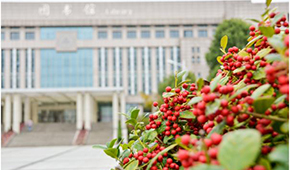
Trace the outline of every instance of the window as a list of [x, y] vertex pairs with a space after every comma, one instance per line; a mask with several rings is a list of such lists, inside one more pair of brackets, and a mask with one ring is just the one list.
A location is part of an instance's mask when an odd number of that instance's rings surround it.
[[193, 33], [192, 30], [185, 30], [184, 33], [184, 37], [193, 37]]
[[127, 38], [132, 39], [136, 38], [136, 31], [128, 31], [127, 34]]
[[27, 40], [31, 40], [35, 39], [35, 36], [34, 32], [26, 32], [25, 35], [25, 39]]
[[198, 73], [198, 78], [202, 77], [201, 76], [201, 73], [199, 71]]
[[192, 63], [195, 63], [195, 57], [193, 55], [192, 59]]
[[5, 40], [5, 32], [1, 32], [1, 40]]
[[155, 34], [156, 38], [164, 38], [165, 36], [165, 35], [164, 31], [160, 30], [156, 31]]
[[200, 63], [200, 57], [198, 55], [197, 59], [197, 63]]
[[56, 33], [60, 31], [73, 31], [77, 32], [77, 38], [80, 40], [91, 40], [93, 37], [93, 28], [91, 27], [41, 27], [40, 30], [40, 36], [41, 40], [54, 40], [56, 37]]
[[150, 38], [150, 31], [142, 31], [141, 34], [141, 38]]
[[207, 30], [199, 30], [198, 33], [198, 37], [207, 37], [208, 35], [207, 34]]
[[170, 33], [170, 37], [173, 38], [178, 38], [179, 36], [179, 31], [177, 30], [171, 30]]
[[195, 53], [195, 47], [192, 47], [192, 53]]
[[13, 40], [19, 40], [20, 38], [19, 32], [11, 32], [10, 35], [10, 39]]
[[113, 39], [121, 39], [122, 38], [122, 34], [121, 31], [113, 31]]
[[198, 46], [197, 48], [197, 53], [201, 52], [200, 51], [200, 48]]
[[98, 31], [98, 39], [107, 39], [107, 32], [105, 31]]

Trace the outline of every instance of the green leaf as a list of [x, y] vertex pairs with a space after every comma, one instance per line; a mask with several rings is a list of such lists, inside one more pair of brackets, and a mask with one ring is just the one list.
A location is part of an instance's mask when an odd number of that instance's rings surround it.
[[278, 104], [284, 102], [284, 101], [287, 96], [285, 95], [283, 95], [279, 97], [274, 101], [274, 104]]
[[136, 170], [138, 167], [138, 162], [139, 161], [135, 160], [133, 161], [126, 166], [125, 170]]
[[152, 141], [154, 139], [156, 139], [154, 138], [158, 135], [156, 131], [157, 130], [151, 129], [148, 131], [147, 130], [144, 136], [144, 141]]
[[243, 130], [238, 130], [230, 132], [225, 135], [224, 136], [222, 141], [219, 147], [218, 158], [218, 159], [220, 163], [225, 169], [232, 170], [242, 170], [247, 168], [252, 165], [255, 161], [260, 151], [261, 145], [261, 137], [260, 133], [256, 130], [250, 129], [241, 129]]
[[233, 73], [237, 73], [242, 71], [245, 70], [245, 66], [242, 66], [238, 68], [233, 71]]
[[107, 146], [106, 145], [102, 145], [96, 144], [98, 145], [93, 145], [92, 148], [97, 149], [104, 149], [102, 150], [107, 149]]
[[222, 74], [219, 74], [218, 76], [213, 79], [210, 83], [210, 88], [212, 92], [216, 89], [217, 86], [219, 81], [221, 80], [222, 76]]
[[278, 145], [268, 156], [271, 162], [276, 162], [281, 164], [287, 167], [288, 170], [289, 166], [289, 146], [285, 145]]
[[173, 135], [169, 135], [171, 136], [165, 136], [163, 140], [164, 143], [166, 143], [171, 139], [173, 138]]
[[[258, 36], [247, 43], [246, 47], [250, 47], [258, 40], [264, 36], [262, 35], [260, 35]], [[239, 52], [238, 55], [243, 56], [248, 56], [248, 54], [246, 55], [241, 55]], [[260, 21], [259, 20], [259, 22], [260, 22]], [[242, 51], [243, 51], [243, 50], [242, 49]], [[240, 52], [241, 52], [241, 51], [240, 50]], [[245, 52], [245, 51], [244, 50], [244, 52]]]
[[221, 79], [219, 83], [219, 84], [223, 86], [224, 85], [228, 82], [229, 78], [230, 77], [226, 75], [226, 76]]
[[198, 90], [200, 91], [202, 88], [204, 84], [204, 80], [201, 78], [200, 77], [197, 81]]
[[140, 110], [137, 108], [133, 108], [135, 109], [131, 110], [131, 119], [137, 119], [138, 115]]
[[195, 117], [191, 111], [186, 110], [186, 111], [181, 112], [180, 114], [180, 118], [192, 119], [196, 118]]
[[189, 169], [190, 170], [223, 170], [225, 169], [220, 166], [215, 165], [201, 164], [196, 166], [195, 166]]
[[218, 55], [217, 60], [220, 64], [223, 64], [223, 62], [221, 62], [221, 58], [223, 57], [219, 56]]
[[289, 114], [289, 108], [287, 107], [284, 108], [278, 111], [278, 114], [280, 117], [287, 118]]
[[207, 136], [207, 138], [211, 138], [209, 137], [214, 133], [216, 133], [221, 134], [223, 131], [225, 127], [226, 123], [227, 122], [223, 121], [222, 122], [215, 126], [214, 127]]
[[169, 146], [160, 152], [152, 159], [150, 161], [146, 169], [147, 170], [149, 170], [154, 162], [156, 159], [157, 161], [157, 158], [161, 155], [162, 155], [172, 149], [176, 146], [177, 146], [177, 144], [173, 144]]
[[284, 15], [284, 13], [280, 12], [282, 13], [276, 14], [271, 23], [271, 26], [275, 26], [275, 25]]
[[137, 124], [137, 120], [135, 119], [130, 119], [128, 120], [124, 123], [129, 124], [130, 124], [134, 126]]
[[264, 26], [260, 26], [259, 29], [262, 33], [264, 35], [268, 37], [272, 37], [273, 36], [275, 32], [273, 27], [270, 26], [266, 27]]
[[187, 71], [183, 70], [185, 71], [182, 71], [177, 74], [177, 78], [179, 79], [183, 78], [181, 77], [187, 73]]
[[162, 121], [161, 125], [159, 128], [158, 126], [157, 133], [160, 134], [164, 131], [165, 131], [166, 125], [165, 126], [166, 121]]
[[267, 61], [268, 62], [281, 61], [282, 59], [280, 55], [281, 54], [274, 53], [276, 54], [270, 54], [265, 57]]
[[259, 86], [256, 84], [253, 84], [249, 85], [240, 89], [229, 98], [229, 100], [232, 100], [233, 99], [244, 91], [248, 91], [250, 89]]
[[261, 113], [264, 114], [267, 109], [270, 108], [275, 99], [273, 98], [275, 97], [268, 96], [265, 96], [258, 98], [254, 101], [253, 105], [255, 110], [257, 113]]
[[119, 113], [119, 114], [124, 116], [128, 119], [130, 119], [130, 116], [128, 114], [124, 113]]
[[238, 55], [243, 57], [248, 56], [249, 56], [249, 52], [248, 54], [245, 50], [244, 52], [244, 48], [243, 50], [239, 51]]
[[104, 152], [109, 156], [113, 158], [117, 158], [118, 154], [118, 149], [116, 148], [107, 148], [109, 149], [105, 149]]
[[268, 8], [269, 7], [271, 3], [272, 0], [266, 0], [266, 4]]
[[266, 169], [267, 170], [271, 170], [271, 165], [269, 161], [270, 160], [268, 160], [264, 158], [260, 158], [259, 163], [259, 165], [263, 165]]
[[280, 130], [284, 133], [288, 133], [289, 131], [289, 123], [288, 122], [284, 122], [280, 127]]
[[117, 137], [116, 139], [113, 139], [110, 143], [108, 147], [108, 148], [112, 148], [116, 142], [117, 141]]
[[172, 92], [168, 92], [168, 93], [163, 94], [163, 98], [165, 98], [170, 97], [175, 95], [176, 94]]
[[227, 35], [224, 35], [221, 40], [220, 43], [221, 46], [224, 51], [226, 47], [228, 42], [228, 38]]
[[271, 85], [269, 84], [265, 84], [261, 86], [255, 90], [251, 96], [251, 98], [253, 98], [255, 100], [259, 97], [271, 87]]
[[268, 38], [268, 43], [269, 41], [270, 45], [274, 47], [276, 51], [281, 52], [282, 54], [284, 47], [285, 49], [285, 45], [283, 40], [281, 39], [283, 38], [282, 35], [278, 34], [279, 35], [275, 35], [270, 38]]
[[265, 49], [263, 49], [256, 54], [256, 55], [261, 57], [261, 58], [269, 54], [272, 50], [273, 49], [267, 48]]
[[209, 104], [207, 104], [206, 109], [206, 115], [209, 115], [214, 113], [219, 109], [221, 102], [219, 99], [216, 99], [213, 103]]
[[265, 68], [258, 68], [253, 74], [253, 79], [258, 80], [259, 80], [266, 77], [266, 75], [264, 69]]
[[130, 149], [125, 149], [127, 150], [124, 150], [120, 156], [121, 160], [122, 160], [126, 157], [128, 157], [130, 153]]
[[204, 98], [201, 97], [195, 97], [193, 98], [189, 101], [187, 105], [191, 105], [195, 104], [199, 102]]
[[258, 23], [261, 22], [259, 20], [255, 19], [245, 19], [251, 21]]

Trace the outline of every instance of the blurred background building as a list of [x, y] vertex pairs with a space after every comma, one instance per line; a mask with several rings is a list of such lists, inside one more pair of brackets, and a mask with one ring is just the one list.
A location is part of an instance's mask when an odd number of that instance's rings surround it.
[[[140, 92], [151, 95], [157, 93], [158, 83], [162, 81], [165, 76], [170, 75], [179, 70], [182, 63], [198, 77], [206, 78], [210, 71], [205, 60], [205, 56], [216, 30], [217, 25], [226, 19], [235, 18], [259, 18], [265, 7], [265, 4], [254, 4], [249, 1], [225, 1], [207, 2], [151, 2], [61, 3], [2, 3], [1, 13], [2, 17], [1, 37], [2, 41], [1, 52], [1, 100], [2, 132], [7, 140], [5, 144], [9, 146], [38, 145], [69, 145], [73, 143], [83, 143], [87, 144], [102, 143], [117, 135], [118, 122], [121, 119], [117, 112], [124, 112], [134, 105], [142, 108], [143, 101]], [[30, 120], [34, 123], [32, 131], [28, 133], [22, 124]], [[288, 3], [273, 4], [279, 7], [280, 11], [288, 13]], [[123, 135], [126, 135], [126, 129], [123, 118], [121, 124]]]

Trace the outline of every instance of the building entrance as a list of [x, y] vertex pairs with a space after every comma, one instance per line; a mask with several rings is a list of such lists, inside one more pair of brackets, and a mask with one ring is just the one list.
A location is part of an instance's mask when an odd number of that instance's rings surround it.
[[38, 118], [39, 122], [46, 123], [46, 122], [51, 123], [75, 123], [76, 121], [76, 110], [43, 110], [38, 114]]
[[112, 103], [99, 103], [98, 105], [99, 109], [98, 114], [98, 122], [112, 122], [112, 111], [113, 113], [112, 107]]

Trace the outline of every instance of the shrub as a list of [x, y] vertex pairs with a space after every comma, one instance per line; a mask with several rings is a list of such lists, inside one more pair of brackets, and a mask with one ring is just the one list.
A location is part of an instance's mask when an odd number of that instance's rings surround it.
[[95, 148], [102, 148], [106, 154], [116, 159], [121, 169], [129, 170], [142, 169], [161, 170], [176, 169], [207, 170], [252, 170], [289, 169], [288, 159], [289, 93], [288, 64], [289, 48], [288, 23], [284, 14], [276, 12], [268, 7], [257, 27], [251, 25], [249, 41], [245, 48], [230, 47], [226, 53], [225, 49], [227, 45], [227, 36], [222, 37], [220, 44], [224, 56], [217, 57], [218, 62], [222, 65], [215, 78], [207, 86], [201, 78], [196, 83], [176, 82], [186, 71], [181, 72], [176, 75], [174, 87], [167, 86], [163, 95], [163, 104], [154, 102], [158, 111], [148, 116], [150, 123], [146, 125], [136, 120], [136, 110], [126, 115], [128, 124], [134, 126], [129, 137], [129, 143], [116, 143], [116, 138], [105, 146], [96, 145]]

